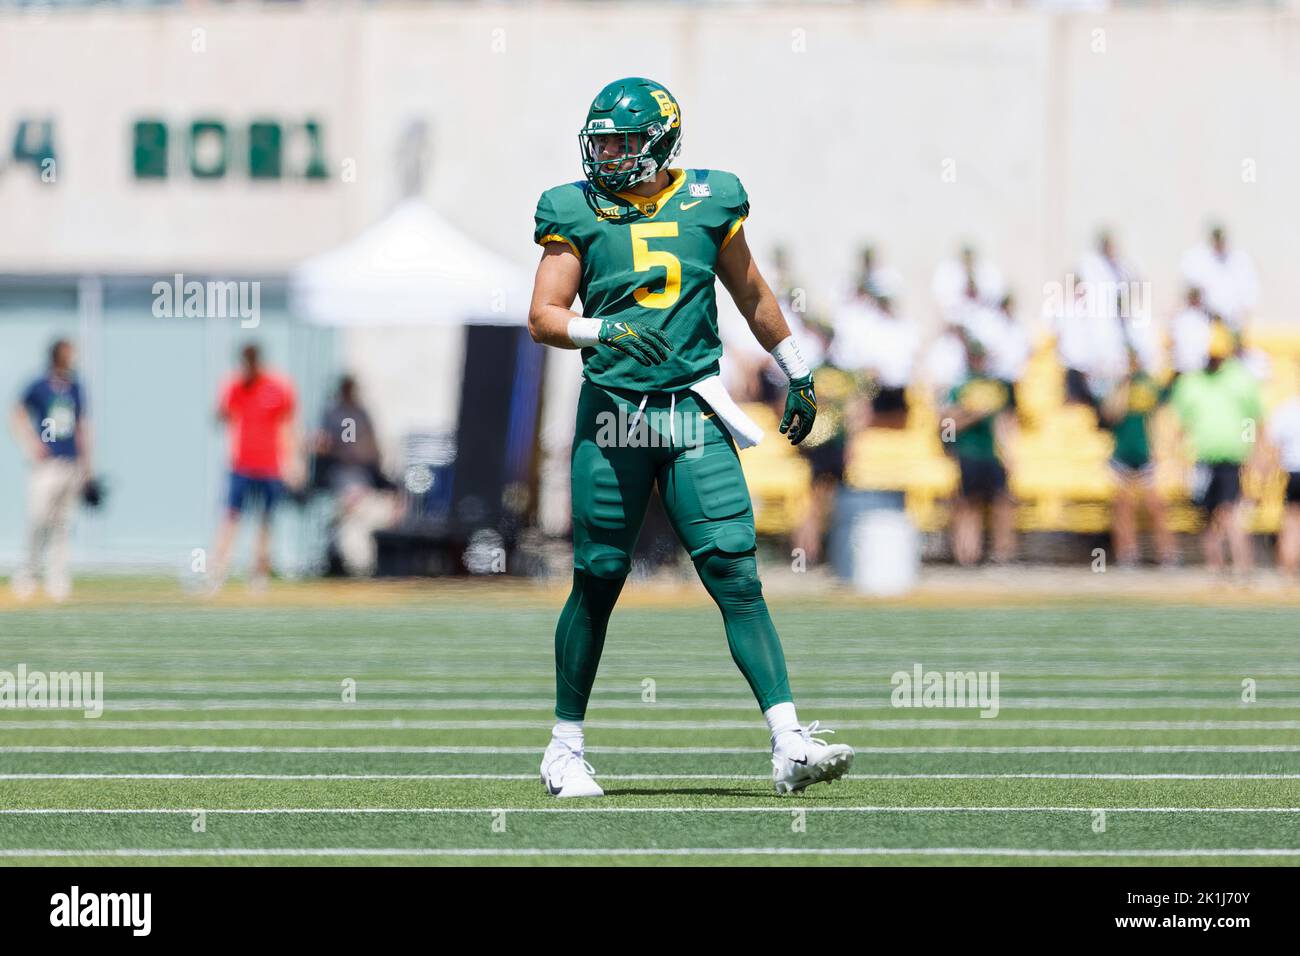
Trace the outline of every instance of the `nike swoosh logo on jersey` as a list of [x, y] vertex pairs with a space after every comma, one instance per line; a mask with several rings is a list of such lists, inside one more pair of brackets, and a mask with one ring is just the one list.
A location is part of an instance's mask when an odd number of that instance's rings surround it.
[[680, 210], [685, 210], [689, 209], [703, 201], [701, 198], [689, 203], [683, 201], [680, 206]]

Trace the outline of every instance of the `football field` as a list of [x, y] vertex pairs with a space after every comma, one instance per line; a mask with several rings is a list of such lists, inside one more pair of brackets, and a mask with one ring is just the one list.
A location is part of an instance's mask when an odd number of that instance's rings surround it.
[[[840, 782], [781, 799], [771, 789], [766, 727], [728, 653], [718, 613], [698, 589], [630, 589], [613, 619], [587, 725], [588, 756], [608, 797], [560, 802], [545, 796], [537, 772], [552, 721], [552, 632], [563, 591], [526, 586], [278, 584], [258, 599], [236, 592], [209, 604], [182, 598], [173, 584], [93, 582], [69, 606], [0, 608], [0, 671], [103, 671], [103, 714], [7, 704], [0, 711], [0, 864], [210, 864], [1295, 864], [1300, 861], [1300, 633], [1294, 604], [1237, 599], [1193, 605], [1100, 596], [1047, 600], [872, 603], [836, 594], [772, 598], [802, 721], [818, 720], [858, 751], [852, 773]], [[997, 716], [982, 717], [980, 707], [894, 707], [891, 674], [997, 672]]]

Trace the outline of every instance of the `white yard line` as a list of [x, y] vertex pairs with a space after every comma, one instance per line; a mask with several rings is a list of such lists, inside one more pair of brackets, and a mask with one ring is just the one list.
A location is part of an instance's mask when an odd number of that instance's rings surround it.
[[[146, 745], [0, 745], [0, 753], [15, 754], [69, 753], [73, 754], [347, 754], [537, 755], [543, 748], [536, 746], [384, 746]], [[1278, 744], [1193, 745], [1090, 745], [926, 746], [904, 747], [855, 746], [855, 753], [885, 755], [965, 754], [1101, 754], [1300, 753], [1300, 745]], [[681, 755], [761, 754], [767, 751], [751, 747], [719, 747], [593, 746], [586, 749], [589, 754]]]
[[259, 848], [173, 849], [125, 848], [103, 850], [57, 849], [0, 849], [0, 858], [65, 858], [69, 857], [106, 858], [156, 857], [160, 858], [213, 857], [599, 857], [669, 857], [738, 855], [753, 856], [961, 856], [1090, 858], [1269, 857], [1300, 857], [1300, 848], [1246, 848], [1118, 850], [1073, 850], [1026, 848], [936, 847], [901, 848], [897, 847], [855, 848], [722, 847], [550, 849], [540, 848], [451, 848], [383, 848], [342, 847], [338, 848]]
[[[1214, 681], [1205, 677], [1102, 677], [1090, 679], [1033, 680], [1002, 674], [1001, 689], [1004, 694], [1030, 694], [1047, 697], [1062, 691], [1092, 691], [1111, 690], [1129, 692], [1161, 691], [1214, 696], [1240, 694], [1240, 683], [1231, 681]], [[164, 695], [183, 693], [205, 694], [254, 693], [321, 693], [333, 696], [340, 692], [340, 679], [319, 676], [297, 679], [271, 678], [251, 678], [190, 681], [137, 676], [111, 682], [117, 692]], [[520, 675], [491, 681], [446, 679], [434, 677], [424, 680], [404, 680], [357, 678], [357, 693], [406, 693], [426, 695], [501, 694], [505, 692], [524, 693], [553, 702], [554, 677], [528, 677]], [[697, 675], [685, 686], [674, 686], [670, 695], [695, 695], [706, 700], [725, 698], [752, 705], [752, 698], [732, 693], [736, 683], [733, 677]], [[860, 696], [865, 682], [849, 683], [831, 678], [806, 682], [813, 689], [800, 696], [803, 703], [821, 705], [845, 695]], [[605, 703], [622, 693], [639, 698], [642, 691], [639, 680], [602, 679], [602, 686], [593, 699], [593, 703]], [[1258, 682], [1271, 693], [1300, 695], [1300, 677], [1265, 677]], [[945, 666], [932, 669], [945, 671], [962, 669]], [[887, 673], [877, 675], [882, 683], [887, 682]], [[987, 662], [976, 669], [989, 669]]]
[[[241, 773], [8, 773], [0, 774], [0, 780], [375, 780], [537, 780], [536, 773], [431, 773], [425, 774], [375, 773], [286, 774]], [[968, 773], [916, 774], [848, 774], [844, 779], [865, 780], [1001, 780], [1024, 779], [1074, 780], [1300, 780], [1300, 774], [1234, 773]], [[602, 780], [769, 780], [770, 774], [696, 774], [646, 773], [642, 774], [596, 774]]]
[[1175, 807], [1031, 806], [799, 806], [782, 801], [781, 806], [721, 807], [578, 807], [518, 808], [502, 807], [462, 808], [425, 807], [398, 808], [378, 807], [344, 808], [241, 808], [219, 809], [177, 808], [22, 808], [0, 809], [0, 816], [85, 815], [191, 815], [196, 812], [214, 815], [346, 815], [352, 814], [399, 815], [403, 814], [466, 815], [503, 813], [520, 814], [590, 814], [689, 813], [772, 813], [787, 814], [793, 811], [825, 813], [1092, 813], [1100, 810], [1109, 813], [1295, 814], [1300, 812], [1300, 807]]
[[[73, 720], [11, 720], [0, 718], [0, 730], [64, 730], [94, 728], [102, 730], [523, 730], [550, 730], [554, 720], [391, 720], [321, 721], [259, 720], [133, 721], [84, 718]], [[1150, 721], [1026, 720], [982, 719], [973, 715], [966, 719], [836, 720], [834, 729], [887, 731], [900, 730], [1300, 730], [1300, 720], [1214, 720]], [[753, 720], [687, 721], [619, 721], [597, 720], [588, 722], [589, 730], [656, 731], [684, 731], [759, 730], [762, 725]]]
[[[499, 700], [479, 699], [358, 700], [354, 703], [344, 703], [338, 699], [297, 700], [208, 698], [116, 698], [109, 694], [105, 701], [105, 711], [113, 712], [268, 710], [275, 711], [480, 711], [549, 711], [554, 705], [553, 698]], [[1223, 693], [1199, 697], [1134, 699], [1047, 697], [1019, 698], [1003, 693], [1000, 699], [1001, 709], [1111, 710], [1208, 708], [1213, 709], [1300, 709], [1300, 697], [1292, 696], [1285, 700], [1275, 698], [1246, 704], [1241, 701], [1238, 691], [1229, 690]], [[755, 705], [753, 699], [737, 699], [732, 701], [618, 700], [593, 703], [592, 710], [633, 711], [688, 711], [692, 710], [753, 712]], [[894, 709], [886, 693], [875, 700], [836, 699], [801, 703], [805, 710], [819, 709], [845, 711]]]

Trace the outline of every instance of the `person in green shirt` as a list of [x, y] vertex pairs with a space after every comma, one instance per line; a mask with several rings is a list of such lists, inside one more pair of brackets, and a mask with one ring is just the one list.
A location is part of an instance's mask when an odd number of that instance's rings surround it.
[[817, 723], [804, 728], [798, 723], [781, 644], [764, 599], [757, 569], [754, 514], [736, 449], [761, 439], [761, 432], [728, 396], [718, 376], [720, 352], [715, 283], [720, 279], [753, 332], [790, 380], [780, 432], [796, 445], [811, 432], [818, 407], [812, 379], [774, 295], [750, 255], [742, 226], [749, 213], [749, 198], [737, 175], [719, 170], [671, 168], [682, 142], [679, 101], [660, 83], [634, 76], [609, 83], [594, 99], [578, 136], [585, 180], [547, 189], [537, 204], [534, 239], [542, 248], [528, 321], [533, 340], [556, 348], [581, 349], [584, 369], [572, 453], [573, 586], [555, 630], [556, 721], [540, 772], [548, 794], [559, 797], [603, 796], [584, 757], [583, 723], [612, 611], [626, 580], [649, 497], [656, 486], [668, 517], [723, 618], [729, 648], [757, 701], [771, 732], [773, 783], [779, 795], [841, 777], [852, 763], [853, 750], [816, 739]]
[[1139, 504], [1145, 505], [1151, 519], [1156, 550], [1162, 566], [1173, 566], [1177, 560], [1175, 543], [1168, 525], [1166, 505], [1156, 486], [1149, 434], [1151, 416], [1168, 397], [1166, 391], [1143, 370], [1137, 353], [1129, 349], [1130, 373], [1114, 387], [1100, 405], [1099, 416], [1102, 426], [1112, 433], [1115, 444], [1109, 464], [1116, 483], [1112, 514], [1112, 541], [1120, 567], [1135, 567], [1139, 560], [1137, 521]]
[[1190, 498], [1205, 510], [1206, 524], [1202, 539], [1206, 565], [1212, 570], [1222, 570], [1225, 566], [1223, 550], [1226, 542], [1235, 571], [1244, 576], [1254, 568], [1250, 537], [1239, 518], [1242, 466], [1260, 448], [1255, 436], [1263, 424], [1263, 410], [1258, 382], [1235, 356], [1232, 334], [1219, 322], [1212, 327], [1206, 369], [1178, 377], [1170, 397], [1195, 462]]
[[960, 565], [971, 566], [979, 563], [983, 548], [983, 513], [986, 506], [991, 509], [992, 559], [999, 564], [1011, 561], [1015, 551], [1015, 504], [1009, 491], [1006, 452], [1013, 440], [1015, 419], [1010, 386], [987, 371], [987, 356], [984, 347], [974, 339], [966, 339], [968, 373], [951, 390], [940, 414], [941, 439], [957, 460], [960, 476], [959, 494], [954, 501], [951, 522], [954, 558]]

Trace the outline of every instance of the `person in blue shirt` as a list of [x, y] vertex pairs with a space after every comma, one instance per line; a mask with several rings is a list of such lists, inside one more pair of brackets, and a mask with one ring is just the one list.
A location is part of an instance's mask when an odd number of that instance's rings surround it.
[[72, 588], [67, 562], [67, 539], [73, 507], [90, 472], [90, 440], [84, 397], [75, 373], [75, 349], [71, 342], [63, 338], [51, 345], [48, 370], [25, 389], [11, 412], [11, 426], [31, 465], [28, 490], [29, 531], [24, 565], [17, 571], [10, 585], [21, 600], [32, 596], [44, 562], [46, 593], [57, 602], [67, 598]]

